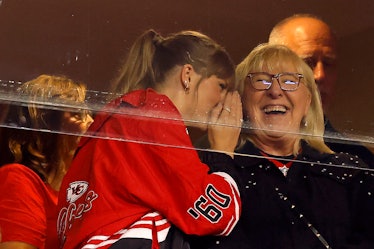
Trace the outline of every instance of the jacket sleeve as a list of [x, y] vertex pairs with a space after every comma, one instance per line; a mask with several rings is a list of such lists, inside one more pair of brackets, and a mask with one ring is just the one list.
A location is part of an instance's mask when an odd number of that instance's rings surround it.
[[238, 166], [237, 166], [235, 162], [229, 155], [222, 153], [204, 150], [205, 151], [199, 151], [199, 156], [201, 160], [204, 164], [208, 165], [210, 169], [210, 173], [217, 172], [224, 172], [230, 175], [234, 180], [237, 184], [240, 190], [242, 185], [241, 178], [237, 169]]

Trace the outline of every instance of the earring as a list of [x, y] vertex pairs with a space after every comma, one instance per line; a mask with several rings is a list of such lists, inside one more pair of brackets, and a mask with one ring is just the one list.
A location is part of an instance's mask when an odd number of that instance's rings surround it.
[[308, 123], [306, 119], [304, 117], [302, 121], [304, 127], [307, 127], [308, 125]]
[[188, 80], [184, 80], [184, 88], [185, 94], [189, 94], [190, 87], [189, 86], [189, 81]]

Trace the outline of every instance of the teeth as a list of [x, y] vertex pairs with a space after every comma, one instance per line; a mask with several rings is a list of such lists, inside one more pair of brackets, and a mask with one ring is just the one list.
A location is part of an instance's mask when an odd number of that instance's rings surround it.
[[283, 106], [269, 106], [265, 108], [264, 109], [265, 113], [276, 112], [280, 112], [284, 113], [286, 112], [286, 108]]

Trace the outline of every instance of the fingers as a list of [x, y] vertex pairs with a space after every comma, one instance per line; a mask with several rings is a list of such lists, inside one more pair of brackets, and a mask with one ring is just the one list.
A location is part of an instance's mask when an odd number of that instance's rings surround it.
[[224, 104], [220, 103], [212, 109], [210, 120], [211, 122], [216, 123], [222, 111], [223, 105]]
[[208, 136], [211, 149], [220, 151], [224, 152], [229, 155], [232, 156], [236, 146], [240, 134], [242, 119], [242, 105], [241, 101], [240, 96], [237, 92], [229, 92], [226, 97], [222, 104], [219, 105], [212, 111], [211, 120], [212, 121], [208, 127]]
[[231, 113], [231, 108], [229, 107], [224, 107], [223, 110], [228, 112]]
[[243, 113], [242, 112], [242, 104], [241, 99], [239, 94], [236, 90], [235, 92], [228, 92], [224, 101], [220, 118], [221, 118], [220, 123], [226, 123], [229, 125], [237, 126], [241, 126]]

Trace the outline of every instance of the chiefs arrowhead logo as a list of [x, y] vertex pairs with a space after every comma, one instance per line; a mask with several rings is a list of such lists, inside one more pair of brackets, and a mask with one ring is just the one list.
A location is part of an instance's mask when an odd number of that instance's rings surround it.
[[87, 191], [88, 187], [88, 183], [84, 181], [76, 181], [69, 184], [69, 188], [67, 190], [67, 201], [71, 203], [75, 202], [78, 198], [79, 198]]

